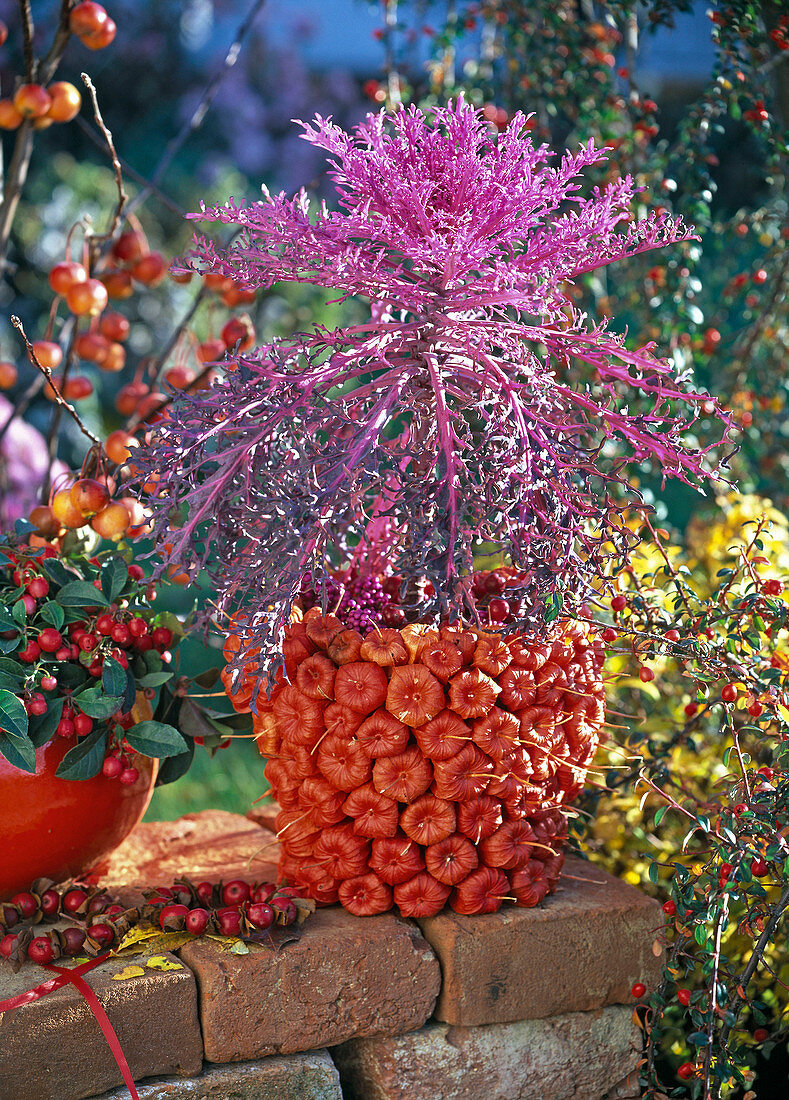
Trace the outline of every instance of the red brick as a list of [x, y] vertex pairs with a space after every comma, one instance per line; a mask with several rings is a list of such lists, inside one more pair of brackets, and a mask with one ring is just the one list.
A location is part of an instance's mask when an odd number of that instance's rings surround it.
[[[0, 1100], [80, 1100], [121, 1084], [122, 1078], [110, 1049], [86, 1001], [73, 986], [66, 986], [22, 1007], [0, 1014]], [[145, 967], [146, 956], [109, 960], [84, 976], [96, 993], [113, 1026], [135, 1079], [164, 1074], [196, 1075], [202, 1070], [203, 1056], [197, 1008], [197, 991], [194, 976], [185, 966], [163, 972]], [[0, 968], [0, 1002], [38, 985], [51, 975], [28, 962], [15, 975], [8, 966]], [[143, 966], [143, 975], [120, 981], [111, 977], [131, 965]], [[174, 956], [164, 956], [176, 965]]]
[[272, 832], [276, 832], [276, 826], [275, 819], [281, 808], [277, 802], [272, 800], [258, 804], [245, 814], [247, 819], [262, 827], [267, 829]]
[[248, 881], [275, 881], [278, 845], [271, 833], [241, 816], [221, 811], [204, 811], [184, 816], [173, 822], [153, 822], [140, 824], [103, 865], [94, 879], [111, 892], [122, 885], [121, 896], [125, 902], [134, 902], [139, 887], [171, 884], [175, 878], [186, 876], [194, 881], [242, 878]]
[[557, 892], [533, 910], [504, 906], [498, 913], [482, 916], [461, 916], [449, 910], [418, 922], [441, 964], [443, 982], [435, 1013], [436, 1019], [464, 1026], [509, 1022], [593, 1009], [612, 1004], [632, 1004], [631, 985], [638, 979], [650, 986], [659, 976], [662, 960], [652, 952], [663, 918], [658, 903], [607, 873], [579, 859], [568, 858]]
[[432, 1013], [440, 983], [439, 965], [415, 925], [389, 914], [359, 919], [339, 908], [319, 910], [308, 920], [298, 941], [285, 944], [278, 952], [253, 944], [248, 955], [233, 955], [211, 940], [194, 941], [181, 949], [181, 957], [194, 972], [199, 986], [200, 1012], [206, 1058], [217, 1063], [302, 1051], [336, 1044], [355, 1036], [403, 1033], [422, 1026]]
[[639, 1033], [632, 1021], [630, 1008], [614, 1006], [592, 1012], [568, 1014], [542, 1020], [530, 1020], [469, 1028], [433, 1023], [407, 1036], [354, 1039], [331, 1051], [339, 1070], [344, 1100], [516, 1100], [601, 1100], [635, 1067], [640, 1051]]

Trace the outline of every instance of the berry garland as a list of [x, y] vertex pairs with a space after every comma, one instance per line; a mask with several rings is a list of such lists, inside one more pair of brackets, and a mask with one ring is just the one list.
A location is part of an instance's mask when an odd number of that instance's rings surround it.
[[[0, 903], [0, 957], [17, 968], [27, 959], [44, 966], [64, 957], [87, 956], [91, 958], [118, 947], [132, 928], [160, 927], [163, 932], [183, 932], [194, 936], [211, 935], [255, 942], [271, 942], [265, 934], [275, 926], [285, 927], [305, 920], [316, 907], [299, 887], [236, 880], [215, 884], [205, 881], [194, 884], [184, 877], [170, 887], [162, 886], [143, 891], [145, 902], [138, 907], [123, 907], [116, 898], [102, 889], [75, 883], [56, 885], [46, 879], [37, 879], [28, 891], [16, 893], [8, 902]], [[44, 931], [39, 926], [59, 925]]]

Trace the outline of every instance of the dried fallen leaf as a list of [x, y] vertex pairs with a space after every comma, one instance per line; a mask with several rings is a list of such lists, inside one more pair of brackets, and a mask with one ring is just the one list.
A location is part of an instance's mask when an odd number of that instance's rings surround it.
[[249, 948], [244, 942], [245, 941], [239, 939], [234, 941], [229, 948], [230, 952], [237, 955], [245, 955], [250, 953]]
[[296, 910], [296, 923], [300, 925], [311, 915], [316, 911], [316, 902], [312, 899], [296, 897], [292, 899]]
[[144, 923], [131, 928], [123, 937], [118, 945], [117, 950], [119, 952], [145, 940], [149, 940], [158, 934], [159, 930], [150, 924]]
[[110, 979], [117, 981], [124, 981], [136, 977], [143, 976], [145, 972], [142, 967], [134, 965], [129, 965], [122, 970], [112, 975]]
[[656, 939], [653, 941], [652, 948], [652, 952], [655, 957], [661, 957], [664, 951], [664, 948], [660, 941]]
[[162, 956], [154, 956], [147, 960], [146, 965], [148, 968], [160, 971], [167, 971], [184, 969], [181, 964]]

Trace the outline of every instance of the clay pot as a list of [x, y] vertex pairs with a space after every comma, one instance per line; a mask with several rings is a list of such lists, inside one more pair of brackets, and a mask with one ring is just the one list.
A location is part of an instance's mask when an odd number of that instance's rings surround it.
[[126, 786], [101, 774], [84, 781], [59, 779], [55, 773], [66, 752], [73, 746], [71, 740], [56, 738], [36, 751], [36, 770], [33, 775], [18, 769], [0, 757], [0, 901], [28, 887], [37, 877], [48, 877], [57, 883], [86, 872], [116, 848], [143, 817], [151, 798], [158, 768], [158, 761], [134, 754], [129, 763], [139, 771], [136, 784]]

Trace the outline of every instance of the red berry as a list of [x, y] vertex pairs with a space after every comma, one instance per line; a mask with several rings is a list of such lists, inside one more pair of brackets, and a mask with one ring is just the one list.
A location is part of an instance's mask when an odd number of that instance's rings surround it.
[[758, 1043], [765, 1042], [769, 1037], [769, 1031], [765, 1028], [761, 1027], [754, 1030], [753, 1035], [754, 1040]]
[[724, 685], [721, 691], [721, 697], [724, 702], [730, 703], [735, 701], [738, 695], [738, 688], [733, 684], [729, 683]]
[[41, 631], [38, 636], [38, 644], [43, 652], [53, 653], [60, 648], [63, 640], [59, 631], [54, 628], [50, 627]]
[[138, 639], [144, 636], [147, 632], [147, 624], [142, 618], [136, 617], [130, 620], [128, 624], [128, 631], [132, 637]]
[[677, 991], [677, 999], [681, 1005], [687, 1007], [691, 998], [691, 990], [683, 988]]
[[74, 914], [78, 912], [88, 899], [88, 895], [86, 891], [80, 888], [75, 888], [66, 892], [62, 901], [62, 908], [64, 913]]
[[66, 927], [61, 933], [64, 942], [63, 949], [65, 954], [69, 956], [73, 956], [78, 954], [82, 951], [86, 937], [85, 931], [76, 927]]
[[240, 935], [242, 928], [242, 913], [240, 909], [233, 907], [228, 907], [217, 910], [216, 917], [218, 928], [221, 935], [230, 936], [236, 936]]
[[99, 616], [96, 622], [96, 632], [103, 636], [110, 636], [115, 622], [111, 615], [105, 613]]
[[36, 912], [38, 905], [35, 897], [30, 892], [21, 892], [14, 895], [10, 900], [10, 904], [15, 906], [19, 910], [20, 916], [24, 919], [28, 919]]
[[41, 908], [43, 913], [49, 917], [57, 913], [60, 903], [60, 897], [56, 890], [49, 889], [44, 892], [41, 897]]
[[296, 917], [296, 907], [290, 897], [272, 897], [271, 904], [272, 908], [282, 917], [281, 923], [286, 924], [292, 923]]
[[748, 713], [753, 717], [759, 717], [763, 713], [764, 709], [763, 705], [758, 701], [753, 701], [748, 707]]
[[641, 982], [635, 982], [631, 989], [632, 996], [638, 999], [642, 998], [646, 992], [646, 985]]
[[122, 623], [116, 623], [113, 627], [111, 634], [112, 639], [119, 645], [124, 646], [128, 645], [131, 641], [132, 636], [126, 624]]
[[28, 616], [33, 614], [36, 609], [36, 601], [29, 593], [25, 593], [21, 598], [26, 612]]
[[87, 272], [83, 265], [75, 262], [65, 261], [55, 265], [50, 269], [49, 278], [50, 287], [57, 295], [65, 295], [74, 283], [84, 282], [88, 279]]
[[185, 919], [185, 930], [195, 935], [201, 935], [205, 932], [209, 918], [209, 913], [206, 909], [200, 908], [194, 908], [189, 911]]
[[602, 633], [602, 640], [607, 643], [613, 643], [618, 637], [618, 631], [612, 627], [606, 627]]
[[79, 712], [74, 719], [74, 723], [75, 731], [78, 736], [85, 736], [90, 733], [93, 727], [93, 721], [89, 716]]
[[109, 947], [113, 942], [115, 938], [115, 931], [109, 924], [102, 922], [89, 925], [88, 934], [101, 948]]
[[140, 581], [145, 577], [144, 571], [141, 566], [134, 563], [128, 566], [128, 574], [130, 578], [136, 581]]
[[778, 580], [774, 578], [764, 581], [763, 588], [764, 593], [771, 596], [779, 596], [783, 591], [783, 584]]
[[671, 898], [663, 904], [662, 908], [664, 913], [668, 916], [675, 916], [677, 909], [676, 904]]
[[40, 685], [41, 689], [48, 692], [55, 690], [57, 687], [57, 679], [53, 676], [49, 675], [45, 675], [41, 677]]
[[621, 594], [619, 594], [611, 599], [611, 608], [616, 612], [624, 610], [627, 605], [627, 597]]
[[666, 640], [670, 641], [675, 642], [679, 640], [680, 636], [679, 632], [675, 629], [671, 629], [665, 632], [665, 636]]
[[171, 630], [165, 627], [156, 627], [151, 634], [152, 641], [154, 646], [159, 649], [167, 648], [171, 644], [173, 635]]
[[727, 862], [720, 865], [720, 874], [721, 880], [727, 880], [730, 876], [733, 870], [733, 865]]
[[248, 884], [242, 880], [233, 880], [222, 887], [222, 899], [225, 906], [239, 907], [247, 902], [250, 896], [250, 889]]
[[27, 945], [27, 955], [30, 960], [41, 965], [45, 965], [51, 963], [55, 957], [54, 947], [49, 936], [40, 936], [35, 938]]
[[699, 708], [697, 703], [695, 701], [691, 701], [685, 705], [684, 710], [685, 715], [690, 718], [694, 716], [697, 713]]
[[29, 715], [40, 716], [46, 713], [47, 707], [46, 701], [41, 694], [35, 692], [25, 703], [25, 707]]
[[41, 651], [39, 646], [36, 642], [30, 641], [23, 649], [19, 651], [18, 656], [20, 660], [26, 663], [33, 663], [40, 657]]
[[123, 770], [120, 775], [119, 778], [120, 783], [127, 786], [132, 786], [139, 780], [139, 773], [137, 769], [132, 767]]
[[681, 1080], [686, 1080], [695, 1075], [695, 1067], [693, 1063], [685, 1062], [678, 1067], [677, 1071], [677, 1075]]
[[61, 662], [69, 660], [71, 656], [71, 652], [70, 648], [63, 647], [57, 651], [55, 655], [56, 660]]
[[267, 903], [277, 890], [275, 884], [261, 884], [254, 888], [251, 895], [251, 899], [253, 903]]
[[653, 680], [655, 676], [654, 671], [646, 666], [642, 666], [639, 670], [639, 679], [643, 682], [649, 682]]
[[734, 806], [733, 813], [738, 817], [747, 810], [747, 805], [744, 803], [739, 803]]
[[251, 904], [247, 911], [247, 918], [250, 924], [259, 929], [264, 930], [268, 929], [274, 922], [275, 916], [274, 911], [271, 906], [263, 902]]
[[768, 864], [762, 859], [756, 859], [751, 862], [751, 871], [754, 876], [759, 877], [766, 875], [768, 871]]
[[64, 738], [71, 738], [75, 733], [75, 724], [70, 718], [61, 718], [56, 727], [55, 732], [57, 736]]
[[242, 317], [233, 317], [228, 320], [221, 330], [221, 338], [225, 346], [229, 350], [235, 349], [238, 343], [238, 350], [243, 352], [251, 347], [255, 340], [255, 330], [248, 316]]
[[202, 881], [195, 887], [196, 896], [205, 904], [210, 905], [212, 901], [214, 887], [210, 882]]
[[15, 948], [18, 941], [18, 936], [15, 934], [5, 934], [0, 941], [0, 956], [7, 959], [10, 958]]
[[159, 918], [159, 923], [163, 930], [182, 930], [185, 926], [185, 919], [189, 912], [188, 906], [181, 904], [169, 904], [164, 907], [161, 912]]
[[502, 623], [506, 621], [509, 616], [509, 606], [507, 601], [501, 598], [497, 597], [490, 600], [488, 607], [488, 613], [490, 621], [494, 623]]
[[44, 577], [38, 576], [32, 579], [27, 585], [27, 593], [35, 599], [45, 598], [49, 591], [49, 583]]
[[124, 767], [120, 760], [117, 756], [106, 757], [102, 765], [102, 773], [105, 777], [113, 779], [118, 778], [124, 770]]

